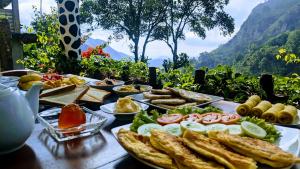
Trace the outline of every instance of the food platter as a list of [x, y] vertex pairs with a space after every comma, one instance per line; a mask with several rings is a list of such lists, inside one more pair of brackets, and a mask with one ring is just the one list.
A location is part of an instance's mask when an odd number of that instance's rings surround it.
[[[224, 101], [219, 101], [221, 102], [213, 103], [212, 102], [212, 106], [219, 107], [217, 108], [222, 108], [224, 112], [232, 113], [236, 113], [236, 107], [240, 105], [239, 103], [236, 103]], [[298, 110], [298, 113], [296, 118], [292, 124], [284, 124], [274, 123], [277, 125], [291, 127], [300, 128], [300, 110]]]
[[[277, 145], [283, 150], [293, 154], [296, 156], [298, 156], [300, 151], [300, 131], [296, 129], [289, 128], [280, 126], [276, 126], [277, 129], [281, 132], [282, 136], [275, 144]], [[131, 124], [126, 124], [128, 125], [124, 125], [117, 127], [113, 128], [111, 131], [115, 138], [119, 141], [117, 135], [118, 131], [121, 129], [129, 130]], [[139, 158], [129, 151], [128, 152], [128, 153], [141, 162], [144, 163], [144, 164], [156, 169], [162, 169], [161, 167], [157, 166]], [[264, 169], [272, 169], [269, 167], [263, 166], [259, 166], [259, 168]], [[288, 167], [284, 168], [286, 169], [291, 168], [292, 166]]]
[[[131, 95], [129, 96], [133, 98], [133, 100], [134, 100], [138, 102], [142, 103], [158, 108], [166, 110], [170, 110], [168, 108], [162, 107], [155, 104], [150, 103], [150, 100], [145, 98], [143, 94], [144, 93], [142, 93], [138, 94]], [[224, 98], [222, 97], [212, 95], [204, 94], [202, 94], [211, 98], [211, 101], [206, 102], [202, 103], [199, 104], [194, 107], [198, 107], [206, 105], [219, 101], [224, 100]]]
[[[111, 103], [100, 106], [100, 109], [104, 112], [109, 114], [120, 115], [132, 115], [137, 113], [138, 112], [126, 113], [119, 113], [115, 112], [115, 106], [116, 102], [112, 103]], [[136, 103], [141, 107], [142, 110], [146, 110], [150, 107], [148, 105], [140, 103]]]
[[113, 88], [117, 86], [123, 85], [126, 83], [123, 81], [119, 80], [115, 80], [115, 84], [113, 85], [98, 85], [97, 83], [102, 81], [100, 80], [98, 81], [90, 81], [88, 84], [89, 86], [100, 89], [107, 90], [112, 90]]

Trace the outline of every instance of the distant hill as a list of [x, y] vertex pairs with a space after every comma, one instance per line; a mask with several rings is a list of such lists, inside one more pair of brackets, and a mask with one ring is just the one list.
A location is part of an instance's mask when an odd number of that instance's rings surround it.
[[[80, 46], [82, 47], [80, 47], [82, 51], [84, 51], [88, 49], [90, 47], [95, 48], [95, 47], [103, 44], [106, 43], [105, 41], [98, 39], [89, 38], [85, 43]], [[104, 47], [104, 51], [110, 54], [113, 59], [118, 60], [122, 59], [123, 58], [128, 57], [130, 56], [126, 54], [118, 51], [109, 46], [108, 45], [105, 49]]]
[[[201, 53], [199, 59], [198, 57], [197, 66], [204, 66], [213, 67], [219, 64], [227, 64], [232, 65], [241, 64], [238, 62], [242, 61], [246, 54], [249, 54], [250, 50], [257, 49], [266, 43], [271, 39], [285, 32], [293, 31], [300, 28], [300, 0], [269, 0], [255, 7], [247, 19], [242, 25], [238, 33], [227, 43], [219, 47], [213, 51], [209, 53]], [[258, 64], [253, 61], [252, 64]], [[256, 61], [260, 61], [258, 58]]]

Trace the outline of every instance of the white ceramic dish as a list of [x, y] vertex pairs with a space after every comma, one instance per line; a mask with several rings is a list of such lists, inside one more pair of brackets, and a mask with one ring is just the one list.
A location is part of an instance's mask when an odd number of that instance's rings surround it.
[[[115, 112], [115, 106], [116, 102], [112, 103], [111, 103], [100, 106], [100, 109], [104, 112], [109, 114], [120, 115], [132, 115], [137, 113], [139, 112], [125, 113], [119, 113]], [[150, 107], [149, 106], [145, 104], [135, 102], [139, 105], [140, 105], [140, 106], [142, 110], [146, 110]]]
[[105, 86], [101, 85], [97, 85], [97, 82], [101, 82], [101, 80], [97, 81], [91, 81], [87, 84], [90, 86], [94, 88], [96, 88], [106, 90], [111, 90], [115, 87], [117, 86], [124, 85], [125, 83], [125, 82], [120, 80], [116, 80], [116, 84], [114, 85], [103, 85]]
[[[295, 155], [295, 156], [299, 156], [300, 150], [300, 130], [295, 129], [286, 127], [278, 126], [275, 127], [281, 132], [282, 136], [276, 143], [279, 147], [285, 151], [289, 152]], [[115, 138], [118, 140], [117, 135], [118, 131], [122, 128], [128, 130], [130, 129], [130, 125], [132, 124], [128, 124], [126, 125], [125, 125], [113, 128], [111, 131]], [[150, 163], [135, 156], [135, 155], [130, 152], [127, 152], [139, 161], [155, 169], [162, 169], [162, 168]], [[267, 167], [263, 166], [258, 168], [265, 169], [271, 169], [271, 167]], [[289, 169], [293, 166], [285, 168], [283, 169]]]

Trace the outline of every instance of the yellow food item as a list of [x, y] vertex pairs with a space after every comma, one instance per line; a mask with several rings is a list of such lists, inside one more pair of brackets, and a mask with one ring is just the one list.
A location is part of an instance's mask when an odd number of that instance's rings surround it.
[[72, 84], [81, 85], [85, 83], [85, 80], [83, 79], [81, 79], [76, 76], [73, 76], [69, 77], [69, 80]]
[[127, 150], [131, 152], [139, 158], [164, 168], [169, 169], [177, 169], [176, 165], [173, 161], [171, 157], [157, 150], [149, 143], [149, 139], [147, 140], [143, 138], [136, 133], [122, 129], [120, 129], [117, 135], [120, 143]]
[[292, 123], [295, 119], [297, 115], [297, 108], [293, 106], [289, 105], [286, 105], [284, 109], [277, 113], [278, 122], [282, 124], [288, 124]]
[[126, 97], [118, 99], [116, 104], [115, 107], [115, 111], [118, 113], [130, 113], [137, 112], [141, 110], [141, 107], [129, 97]]
[[119, 91], [124, 92], [139, 92], [139, 90], [138, 90], [132, 85], [123, 85], [125, 86], [121, 86], [119, 89]]
[[21, 76], [19, 82], [21, 83], [25, 83], [31, 81], [41, 81], [42, 79], [43, 78], [39, 75], [35, 73], [31, 74]]
[[29, 90], [32, 86], [34, 83], [41, 83], [41, 81], [28, 81], [30, 82], [19, 83], [19, 87], [23, 90]]
[[252, 108], [256, 106], [261, 100], [261, 98], [257, 95], [252, 95], [252, 96], [248, 98], [248, 100], [244, 103], [239, 105], [236, 109], [237, 113], [243, 116], [245, 116], [249, 114], [251, 112]]
[[279, 112], [285, 108], [285, 105], [280, 103], [278, 103], [272, 106], [272, 107], [262, 114], [261, 118], [262, 118], [269, 122], [276, 123], [278, 118], [277, 115]]
[[225, 166], [229, 169], [255, 169], [257, 168], [256, 163], [252, 158], [246, 157], [231, 151], [227, 148], [216, 141], [196, 132], [190, 130], [186, 130], [184, 133], [183, 138], [184, 143], [190, 148], [200, 154], [209, 159], [215, 160], [219, 163], [224, 165]]
[[175, 160], [177, 164], [180, 169], [189, 169], [187, 168], [194, 169], [224, 169], [224, 167], [213, 161], [211, 161], [198, 157], [194, 154], [188, 148], [183, 145], [183, 142], [181, 138], [172, 135], [166, 132], [153, 129], [151, 131], [150, 142], [153, 147], [167, 154]]
[[262, 114], [272, 107], [272, 104], [268, 101], [261, 101], [258, 105], [253, 108], [252, 107], [251, 114], [252, 115], [257, 117], [261, 117]]
[[208, 134], [209, 138], [211, 138], [229, 147], [234, 151], [245, 156], [252, 158], [257, 161], [263, 164], [266, 164], [274, 168], [282, 168], [287, 167], [292, 165], [299, 160], [297, 157], [290, 153], [284, 151], [275, 145], [271, 143], [257, 139], [253, 138], [246, 137], [242, 137], [237, 135], [231, 135], [225, 132], [217, 131], [209, 131]]

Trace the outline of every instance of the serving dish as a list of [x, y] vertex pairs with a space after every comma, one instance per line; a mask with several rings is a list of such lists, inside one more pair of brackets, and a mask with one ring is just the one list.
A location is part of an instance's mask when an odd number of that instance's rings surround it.
[[117, 94], [122, 97], [125, 96], [137, 94], [144, 92], [150, 91], [152, 88], [152, 86], [146, 85], [137, 85], [142, 89], [139, 91], [134, 92], [136, 91], [120, 91], [120, 88], [123, 86], [117, 86], [113, 88], [113, 91]]
[[116, 80], [115, 79], [116, 83], [115, 85], [97, 85], [97, 82], [101, 82], [101, 80], [97, 81], [92, 81], [88, 82], [88, 85], [92, 87], [100, 89], [107, 90], [111, 91], [114, 87], [122, 85], [126, 84], [125, 83], [125, 82], [120, 80]]
[[[289, 128], [280, 126], [276, 126], [277, 129], [281, 132], [282, 136], [275, 144], [279, 146], [283, 150], [293, 154], [296, 156], [298, 156], [300, 151], [300, 131], [296, 129]], [[118, 131], [121, 129], [131, 130], [130, 129], [130, 125], [132, 124], [126, 124], [128, 125], [124, 125], [111, 129], [111, 131], [115, 138], [119, 141], [117, 135]], [[139, 158], [135, 156], [135, 155], [128, 151], [128, 153], [138, 160], [139, 161], [153, 168], [158, 169], [162, 169], [161, 167], [157, 166]], [[259, 168], [264, 169], [271, 169], [270, 167], [259, 165]], [[289, 169], [293, 167], [291, 165], [290, 167], [284, 168], [285, 169]]]
[[[100, 131], [100, 129], [107, 120], [107, 118], [85, 107], [81, 107], [82, 109], [85, 113], [86, 119], [86, 123], [79, 126], [66, 129], [59, 129], [58, 126], [58, 118], [60, 111], [61, 113], [61, 108], [55, 108], [47, 110], [40, 112], [37, 116], [38, 121], [43, 125], [48, 132], [56, 141], [61, 142], [78, 138], [92, 135]], [[76, 131], [76, 134], [66, 134], [64, 133], [69, 133], [71, 131]]]
[[[115, 106], [116, 102], [112, 103], [111, 103], [100, 106], [100, 109], [104, 112], [109, 114], [120, 115], [125, 115], [123, 116], [129, 115], [133, 115], [138, 113], [139, 112], [125, 113], [119, 113], [115, 112]], [[146, 110], [150, 107], [148, 105], [140, 103], [136, 103], [141, 107], [142, 110]]]
[[[138, 94], [130, 95], [131, 98], [132, 96], [132, 99], [138, 102], [146, 104], [157, 108], [165, 110], [169, 110], [168, 108], [162, 107], [158, 105], [150, 103], [150, 100], [145, 98], [143, 94], [144, 93], [142, 93]], [[197, 105], [193, 107], [198, 107], [206, 105], [219, 101], [224, 100], [224, 98], [223, 97], [215, 96], [206, 94], [202, 94], [205, 95], [211, 98], [211, 101], [206, 102], [198, 104], [199, 105]]]
[[[232, 113], [237, 113], [236, 111], [236, 107], [240, 105], [239, 103], [235, 103], [226, 101], [221, 101], [213, 103], [212, 102], [212, 106], [214, 106], [220, 108], [225, 112]], [[274, 124], [282, 126], [297, 128], [299, 128], [300, 130], [300, 110], [298, 110], [298, 113], [296, 118], [292, 124], [284, 124], [274, 123]]]

